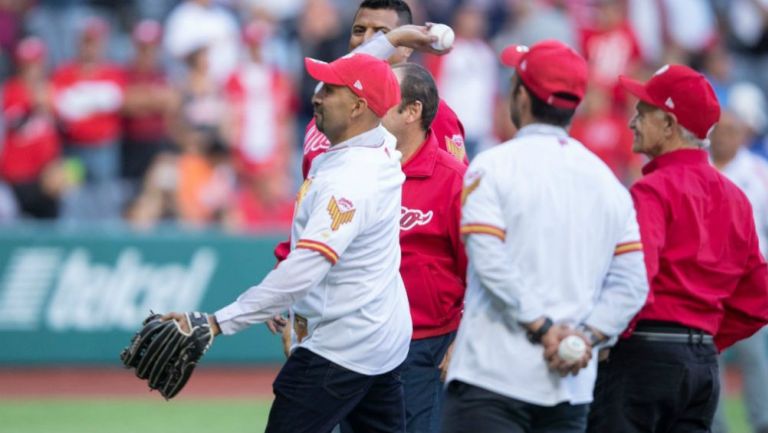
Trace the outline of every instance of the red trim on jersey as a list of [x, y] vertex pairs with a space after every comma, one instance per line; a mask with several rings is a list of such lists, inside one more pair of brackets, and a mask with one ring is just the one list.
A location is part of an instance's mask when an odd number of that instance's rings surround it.
[[499, 238], [503, 241], [505, 240], [505, 230], [495, 226], [486, 224], [474, 223], [462, 225], [460, 231], [462, 235], [475, 234], [486, 234], [495, 236]]
[[632, 241], [630, 242], [626, 242], [617, 244], [614, 252], [614, 256], [622, 255], [623, 254], [638, 251], [642, 251], [643, 247], [641, 241]]
[[338, 262], [339, 258], [338, 254], [329, 246], [321, 242], [313, 241], [314, 240], [300, 239], [296, 244], [296, 249], [300, 248], [312, 250], [320, 253], [334, 265]]

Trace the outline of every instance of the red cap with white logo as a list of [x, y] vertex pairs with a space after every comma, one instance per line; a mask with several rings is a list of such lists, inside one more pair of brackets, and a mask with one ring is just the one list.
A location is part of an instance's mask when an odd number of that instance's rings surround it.
[[645, 84], [624, 76], [619, 77], [620, 84], [627, 91], [641, 100], [675, 116], [678, 123], [701, 139], [706, 139], [710, 131], [718, 121], [720, 116], [720, 107], [714, 91], [711, 85], [703, 75], [686, 66], [680, 65], [665, 65], [656, 72]]
[[588, 77], [588, 69], [586, 60], [574, 50], [561, 42], [554, 40], [545, 40], [529, 47], [521, 45], [510, 45], [501, 52], [501, 60], [504, 65], [514, 68], [520, 79], [538, 98], [550, 105], [560, 108], [573, 109], [577, 107], [583, 98], [586, 90]]
[[367, 54], [354, 53], [346, 55], [330, 63], [310, 58], [305, 58], [305, 66], [310, 76], [319, 81], [332, 85], [345, 86], [361, 98], [366, 100], [369, 108], [379, 117], [383, 117], [389, 109], [398, 104], [401, 98], [399, 85], [396, 77], [388, 63]]

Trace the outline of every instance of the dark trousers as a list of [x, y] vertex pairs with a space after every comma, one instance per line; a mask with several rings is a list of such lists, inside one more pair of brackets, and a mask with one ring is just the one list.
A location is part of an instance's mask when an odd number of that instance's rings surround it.
[[404, 433], [405, 414], [400, 367], [382, 375], [368, 376], [353, 372], [305, 349], [299, 348], [292, 353], [278, 375], [273, 385], [275, 399], [270, 410], [266, 433], [327, 433], [345, 417], [355, 431], [377, 433]]
[[715, 347], [710, 344], [647, 341], [634, 337], [618, 343], [611, 351], [608, 360], [599, 363], [595, 396], [589, 416], [588, 433], [611, 433], [618, 432], [629, 433], [650, 432], [668, 433], [709, 432], [719, 395], [718, 367]]
[[442, 433], [581, 433], [585, 432], [589, 404], [575, 405], [564, 403], [549, 407], [531, 404], [497, 394], [484, 389], [458, 381], [452, 381], [447, 388], [443, 410]]

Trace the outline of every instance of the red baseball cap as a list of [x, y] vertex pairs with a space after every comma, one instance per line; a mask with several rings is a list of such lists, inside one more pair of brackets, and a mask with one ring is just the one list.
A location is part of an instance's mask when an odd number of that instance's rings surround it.
[[[560, 108], [573, 109], [577, 107], [583, 98], [586, 91], [588, 76], [588, 69], [586, 60], [574, 50], [563, 43], [555, 40], [545, 40], [529, 47], [521, 45], [511, 45], [503, 50], [500, 57], [503, 64], [515, 69], [521, 81], [540, 99], [550, 105]], [[568, 94], [574, 98], [563, 98], [557, 94]]]
[[310, 58], [305, 58], [305, 66], [310, 76], [319, 81], [332, 85], [339, 85], [348, 87], [353, 93], [366, 100], [369, 108], [379, 117], [383, 117], [391, 107], [399, 104], [401, 98], [399, 85], [396, 77], [388, 63], [367, 54], [353, 53], [344, 56], [330, 63]]
[[159, 43], [162, 35], [162, 27], [160, 23], [154, 20], [146, 19], [139, 22], [133, 29], [132, 36], [135, 41], [144, 44], [154, 44]]
[[43, 40], [37, 37], [27, 37], [20, 41], [16, 47], [15, 52], [15, 56], [18, 62], [28, 63], [31, 62], [38, 61], [44, 58], [46, 54], [46, 48]]
[[619, 76], [619, 82], [624, 89], [641, 100], [675, 116], [679, 124], [693, 133], [700, 139], [706, 139], [710, 131], [718, 121], [720, 116], [720, 107], [714, 91], [711, 85], [703, 75], [686, 66], [680, 65], [665, 65], [656, 72], [645, 84], [624, 76]]

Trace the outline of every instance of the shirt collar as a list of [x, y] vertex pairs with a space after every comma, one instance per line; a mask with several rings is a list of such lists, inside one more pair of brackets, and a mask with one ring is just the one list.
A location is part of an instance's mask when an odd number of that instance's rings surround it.
[[701, 149], [681, 149], [663, 154], [656, 157], [644, 166], [643, 165], [642, 171], [644, 175], [648, 174], [659, 169], [669, 166], [680, 165], [690, 165], [709, 164], [709, 161], [707, 152]]
[[413, 157], [402, 166], [402, 170], [407, 177], [428, 177], [433, 174], [438, 152], [440, 151], [436, 136], [430, 128], [428, 134], [424, 141]]
[[384, 144], [386, 132], [381, 124], [378, 125], [370, 130], [352, 137], [342, 142], [330, 147], [328, 151], [335, 151], [353, 147], [368, 147], [373, 148], [378, 147]]
[[564, 128], [557, 126], [548, 124], [538, 123], [535, 123], [524, 126], [523, 128], [519, 129], [515, 136], [515, 138], [531, 135], [552, 135], [563, 138], [568, 137], [568, 133]]

